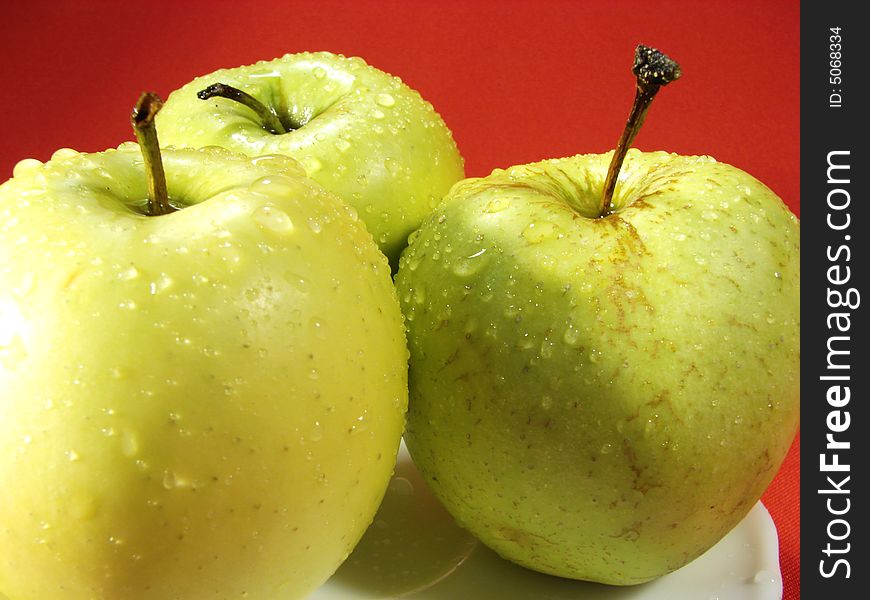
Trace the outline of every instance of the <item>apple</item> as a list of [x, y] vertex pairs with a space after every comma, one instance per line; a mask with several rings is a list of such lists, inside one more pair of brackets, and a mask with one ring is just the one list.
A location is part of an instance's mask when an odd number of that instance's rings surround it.
[[246, 157], [219, 150], [171, 149], [163, 153], [169, 206], [148, 193], [140, 148], [130, 143], [96, 155], [61, 149], [45, 165], [31, 158], [18, 163], [13, 178], [0, 187], [0, 482], [0, 592], [11, 600], [219, 598], [285, 599], [302, 597], [329, 577], [355, 545], [371, 521], [390, 480], [403, 427], [407, 398], [407, 353], [401, 315], [387, 262], [352, 209], [308, 178], [294, 161], [284, 156]]
[[171, 94], [158, 118], [162, 142], [168, 145], [200, 147], [215, 145], [250, 155], [282, 153], [297, 159], [310, 177], [354, 207], [395, 269], [406, 240], [454, 183], [464, 177], [464, 164], [448, 127], [428, 102], [399, 79], [368, 65], [361, 59], [320, 52], [293, 54], [247, 66], [225, 69], [197, 78]]
[[617, 152], [579, 155], [510, 168], [459, 183], [412, 237], [396, 277], [410, 348], [410, 396], [406, 442], [414, 461], [435, 493], [460, 524], [503, 557], [532, 569], [564, 577], [622, 585], [645, 582], [681, 567], [710, 548], [747, 514], [774, 476], [796, 432], [799, 419], [800, 318], [800, 234], [798, 220], [771, 190], [742, 170], [707, 157], [626, 150], [657, 89], [680, 73], [660, 52], [640, 46], [637, 59], [638, 99]]

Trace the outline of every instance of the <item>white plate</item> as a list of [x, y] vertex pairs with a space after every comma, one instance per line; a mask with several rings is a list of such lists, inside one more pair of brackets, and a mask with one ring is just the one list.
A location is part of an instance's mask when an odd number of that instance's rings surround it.
[[354, 552], [330, 580], [310, 596], [309, 600], [361, 600], [404, 598], [418, 600], [774, 600], [782, 599], [782, 582], [779, 565], [777, 532], [770, 516], [762, 504], [758, 503], [741, 523], [712, 549], [682, 569], [649, 583], [631, 587], [614, 587], [557, 578], [529, 571], [502, 559], [459, 529], [429, 491], [402, 443], [396, 472], [375, 521]]

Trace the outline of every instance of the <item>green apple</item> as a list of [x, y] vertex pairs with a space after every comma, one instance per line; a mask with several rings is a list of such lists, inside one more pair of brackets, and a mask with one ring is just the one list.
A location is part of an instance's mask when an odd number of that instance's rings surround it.
[[707, 157], [628, 151], [611, 201], [601, 202], [613, 153], [581, 155], [510, 168], [458, 184], [411, 238], [396, 279], [409, 337], [411, 389], [406, 443], [414, 460], [441, 501], [463, 526], [504, 557], [542, 573], [622, 585], [646, 581], [681, 567], [714, 545], [746, 515], [774, 476], [799, 425], [800, 237], [798, 220], [772, 191], [742, 170]]
[[400, 311], [387, 263], [353, 209], [309, 179], [292, 159], [282, 156], [245, 157], [220, 150], [166, 149], [163, 159], [172, 211], [165, 215], [146, 214], [146, 181], [139, 147], [129, 143], [97, 155], [61, 150], [47, 163], [23, 160], [0, 190], [0, 482], [0, 592], [11, 600], [219, 598], [285, 599], [302, 597], [328, 578], [356, 544], [373, 517], [390, 479], [403, 427], [407, 398], [407, 354]]
[[[366, 64], [362, 59], [321, 52], [295, 54], [238, 68], [220, 70], [196, 79], [171, 94], [158, 118], [162, 142], [168, 145], [199, 147], [217, 145], [250, 155], [281, 153], [299, 160], [307, 175], [354, 207], [395, 269], [406, 240], [454, 183], [464, 177], [463, 161], [447, 126], [429, 103], [399, 79]], [[259, 114], [247, 106], [222, 97], [198, 98], [198, 93], [216, 83], [227, 84], [259, 102]]]

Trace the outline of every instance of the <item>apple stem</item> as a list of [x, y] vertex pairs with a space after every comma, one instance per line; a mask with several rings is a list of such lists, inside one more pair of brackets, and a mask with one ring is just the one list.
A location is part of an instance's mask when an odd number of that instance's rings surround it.
[[169, 203], [165, 174], [161, 157], [156, 127], [154, 120], [156, 115], [163, 106], [162, 100], [154, 92], [143, 92], [133, 110], [131, 117], [131, 122], [143, 156], [147, 180], [148, 192], [147, 215], [154, 216], [168, 214], [176, 210]]
[[286, 129], [273, 108], [268, 107], [258, 100], [245, 92], [227, 84], [221, 83], [215, 83], [205, 88], [197, 93], [197, 97], [202, 100], [207, 100], [216, 96], [232, 100], [240, 103], [246, 106], [255, 112], [262, 121], [266, 129], [274, 134], [281, 134], [288, 133]]
[[658, 50], [641, 44], [636, 47], [634, 63], [632, 70], [636, 78], [636, 92], [632, 108], [608, 169], [601, 203], [599, 207], [599, 216], [604, 217], [611, 213], [613, 208], [612, 201], [619, 173], [628, 150], [642, 126], [653, 99], [661, 87], [679, 78], [681, 74], [679, 64]]

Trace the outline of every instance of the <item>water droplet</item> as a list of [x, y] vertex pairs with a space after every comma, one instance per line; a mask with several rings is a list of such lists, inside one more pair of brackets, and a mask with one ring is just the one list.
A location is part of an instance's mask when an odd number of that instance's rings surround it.
[[156, 295], [166, 290], [174, 284], [173, 279], [164, 273], [161, 273], [160, 277], [153, 281], [149, 285], [149, 291], [151, 295]]
[[390, 174], [395, 175], [401, 170], [401, 166], [399, 162], [394, 159], [388, 157], [384, 159], [384, 165], [386, 169]]
[[297, 187], [293, 180], [283, 175], [272, 174], [259, 178], [251, 184], [251, 191], [262, 195], [284, 198], [293, 194]]
[[127, 457], [133, 457], [137, 455], [139, 451], [139, 442], [137, 437], [134, 433], [127, 431], [122, 434], [121, 439], [121, 450], [123, 455]]
[[638, 531], [631, 529], [633, 530], [629, 530], [623, 535], [623, 539], [627, 540], [628, 541], [634, 541], [638, 540], [640, 536]]
[[601, 357], [601, 353], [600, 351], [595, 349], [591, 349], [589, 352], [589, 361], [592, 363], [597, 363], [599, 362]]
[[523, 230], [522, 234], [525, 239], [531, 243], [539, 243], [551, 236], [555, 230], [555, 226], [548, 222], [537, 223], [532, 222]]
[[352, 147], [351, 143], [347, 140], [343, 138], [339, 138], [335, 143], [336, 148], [341, 152], [345, 152]]
[[611, 453], [613, 448], [611, 443], [604, 443], [600, 449], [600, 453], [605, 455]]
[[323, 166], [321, 162], [317, 157], [311, 156], [307, 156], [301, 159], [302, 166], [305, 170], [307, 175], [311, 176], [309, 175], [316, 173], [321, 170], [322, 166]]
[[322, 428], [320, 421], [315, 421], [309, 434], [308, 440], [312, 442], [316, 442], [320, 441], [323, 437], [323, 433]]
[[385, 114], [384, 112], [378, 109], [374, 109], [370, 113], [372, 117], [376, 119], [380, 119], [384, 118]]
[[119, 303], [119, 307], [126, 310], [134, 310], [137, 308], [137, 304], [131, 299], [127, 299]]
[[50, 160], [61, 160], [74, 157], [79, 155], [79, 152], [73, 149], [69, 148], [60, 148], [53, 153]]
[[707, 221], [714, 221], [718, 219], [718, 214], [716, 211], [706, 210], [701, 212], [701, 218]]
[[453, 273], [460, 277], [470, 277], [478, 272], [486, 262], [486, 260], [481, 258], [486, 250], [484, 249], [466, 258], [458, 260], [453, 267]]
[[179, 475], [171, 470], [165, 470], [163, 478], [163, 487], [168, 490], [187, 488], [193, 487], [190, 479]]
[[313, 217], [309, 217], [307, 220], [307, 223], [312, 232], [317, 233], [315, 234], [322, 232], [322, 223], [317, 219]]
[[319, 66], [318, 66], [313, 69], [314, 78], [318, 79], [322, 79], [325, 77], [326, 73], [325, 69]]
[[324, 322], [321, 318], [316, 317], [312, 317], [309, 322], [311, 329], [317, 337], [324, 337], [326, 334], [326, 328]]
[[70, 462], [76, 462], [80, 460], [80, 456], [78, 452], [72, 449], [70, 449], [65, 452], [65, 454], [67, 458]]
[[389, 108], [395, 105], [395, 99], [392, 95], [385, 93], [377, 94], [376, 101], [378, 105]]
[[759, 570], [754, 576], [752, 581], [756, 584], [775, 584], [777, 583], [775, 575], [771, 571], [765, 570]]
[[19, 161], [13, 168], [13, 177], [22, 177], [31, 172], [37, 169], [43, 165], [42, 161], [32, 158], [27, 158]]
[[577, 347], [580, 343], [581, 337], [581, 333], [573, 324], [569, 324], [569, 327], [565, 331], [563, 337], [563, 341], [568, 345], [572, 347]]
[[552, 406], [553, 402], [551, 397], [546, 395], [542, 397], [541, 401], [541, 405], [542, 409], [547, 410], [549, 410]]
[[389, 484], [389, 489], [390, 493], [400, 496], [408, 497], [414, 494], [414, 484], [405, 477], [397, 476], [392, 478]]
[[294, 226], [289, 216], [283, 211], [272, 205], [268, 204], [259, 207], [254, 211], [253, 216], [254, 221], [265, 228], [278, 233], [287, 233], [292, 232]]
[[129, 267], [123, 270], [118, 274], [118, 278], [122, 280], [132, 280], [137, 278], [141, 275], [138, 270], [134, 265], [130, 265]]

